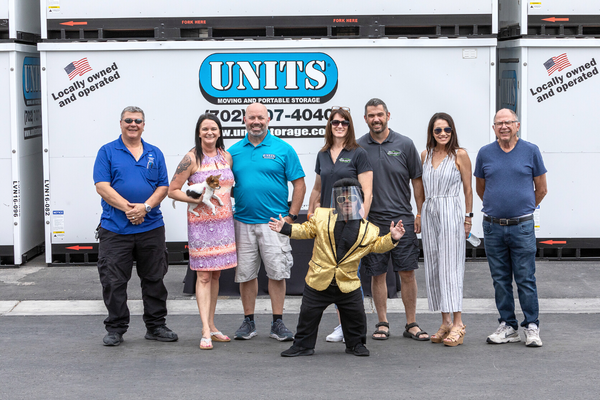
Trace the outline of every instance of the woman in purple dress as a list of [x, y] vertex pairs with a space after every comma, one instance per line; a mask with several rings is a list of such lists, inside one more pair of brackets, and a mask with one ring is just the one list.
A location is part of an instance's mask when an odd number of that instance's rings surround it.
[[[237, 260], [232, 208], [230, 194], [235, 179], [231, 170], [232, 158], [224, 148], [221, 123], [217, 117], [208, 113], [200, 116], [195, 129], [195, 138], [196, 146], [186, 154], [178, 166], [169, 188], [169, 197], [176, 200], [197, 205], [193, 207], [188, 207], [187, 215], [188, 221], [188, 244], [190, 263], [190, 268], [197, 272], [196, 298], [202, 322], [202, 337], [199, 349], [207, 350], [213, 348], [212, 341], [227, 342], [231, 340], [215, 327], [214, 318], [219, 287], [220, 270], [237, 267]], [[210, 199], [215, 208], [215, 215], [212, 209], [202, 202], [202, 197], [195, 199], [189, 197], [181, 190], [186, 180], [189, 185], [203, 183], [211, 175], [220, 175], [219, 182], [220, 188], [214, 192], [221, 199], [222, 205], [215, 199]]]

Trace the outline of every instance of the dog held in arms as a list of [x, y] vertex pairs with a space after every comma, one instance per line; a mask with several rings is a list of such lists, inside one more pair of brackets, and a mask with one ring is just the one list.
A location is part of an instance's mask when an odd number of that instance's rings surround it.
[[[200, 198], [204, 192], [202, 203], [209, 207], [212, 211], [212, 215], [216, 215], [216, 207], [211, 201], [212, 198], [216, 199], [221, 206], [225, 205], [220, 198], [215, 193], [215, 191], [221, 189], [219, 179], [221, 175], [218, 175], [211, 175], [207, 177], [206, 181], [201, 183], [190, 185], [186, 191], [186, 195], [194, 199]], [[197, 216], [200, 216], [195, 210], [197, 203], [188, 203], [188, 212], [190, 212]], [[175, 199], [173, 202], [173, 206], [175, 209]]]

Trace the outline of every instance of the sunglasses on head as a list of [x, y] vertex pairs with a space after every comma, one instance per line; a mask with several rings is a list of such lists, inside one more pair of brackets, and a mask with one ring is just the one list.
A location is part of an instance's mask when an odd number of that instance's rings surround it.
[[342, 204], [347, 200], [351, 202], [354, 202], [358, 200], [358, 197], [355, 195], [350, 194], [352, 195], [343, 195], [337, 196], [337, 198], [336, 199], [339, 204]]
[[143, 120], [141, 119], [137, 119], [127, 118], [123, 120], [125, 123], [130, 124], [133, 122], [134, 122], [139, 125], [139, 124], [143, 123]]
[[346, 120], [335, 120], [335, 119], [331, 121], [332, 126], [338, 126], [340, 124], [345, 127], [349, 126], [350, 122]]
[[346, 111], [349, 112], [351, 111], [349, 107], [339, 106], [332, 106], [331, 109], [332, 111], [339, 110], [341, 109]]
[[[436, 128], [433, 130], [434, 134], [438, 135], [441, 134], [442, 130], [442, 128]], [[448, 134], [452, 132], [452, 128], [448, 127], [444, 127], [446, 128], [443, 128], [443, 131]]]

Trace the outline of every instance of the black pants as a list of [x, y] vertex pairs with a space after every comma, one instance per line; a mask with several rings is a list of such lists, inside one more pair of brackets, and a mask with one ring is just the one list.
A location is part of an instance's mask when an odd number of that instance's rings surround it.
[[142, 297], [144, 309], [143, 319], [147, 328], [152, 329], [165, 324], [165, 318], [167, 314], [166, 302], [168, 293], [163, 281], [168, 268], [168, 258], [165, 241], [165, 231], [164, 226], [150, 231], [136, 234], [126, 235], [117, 234], [102, 228], [99, 229], [99, 259], [97, 264], [103, 291], [103, 297], [109, 315], [104, 321], [106, 330], [110, 332], [125, 333], [129, 327], [130, 315], [127, 305], [127, 284], [131, 277], [134, 261], [136, 261], [136, 271], [141, 280]]
[[297, 329], [295, 336], [294, 345], [310, 349], [314, 349], [317, 341], [318, 327], [324, 311], [330, 304], [335, 303], [339, 311], [345, 342], [347, 348], [352, 348], [359, 343], [366, 344], [366, 318], [361, 290], [359, 288], [349, 293], [342, 293], [337, 286], [329, 286], [325, 291], [318, 291], [306, 285], [305, 285]]

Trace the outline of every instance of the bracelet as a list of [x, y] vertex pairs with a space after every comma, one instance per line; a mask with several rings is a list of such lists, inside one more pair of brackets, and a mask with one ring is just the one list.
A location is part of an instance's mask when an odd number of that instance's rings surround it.
[[416, 217], [421, 217], [421, 215], [420, 214], [416, 214]]
[[308, 213], [307, 216], [307, 220], [311, 220], [310, 219], [313, 215], [313, 213]]
[[464, 221], [465, 224], [472, 225], [472, 223], [467, 221]]

